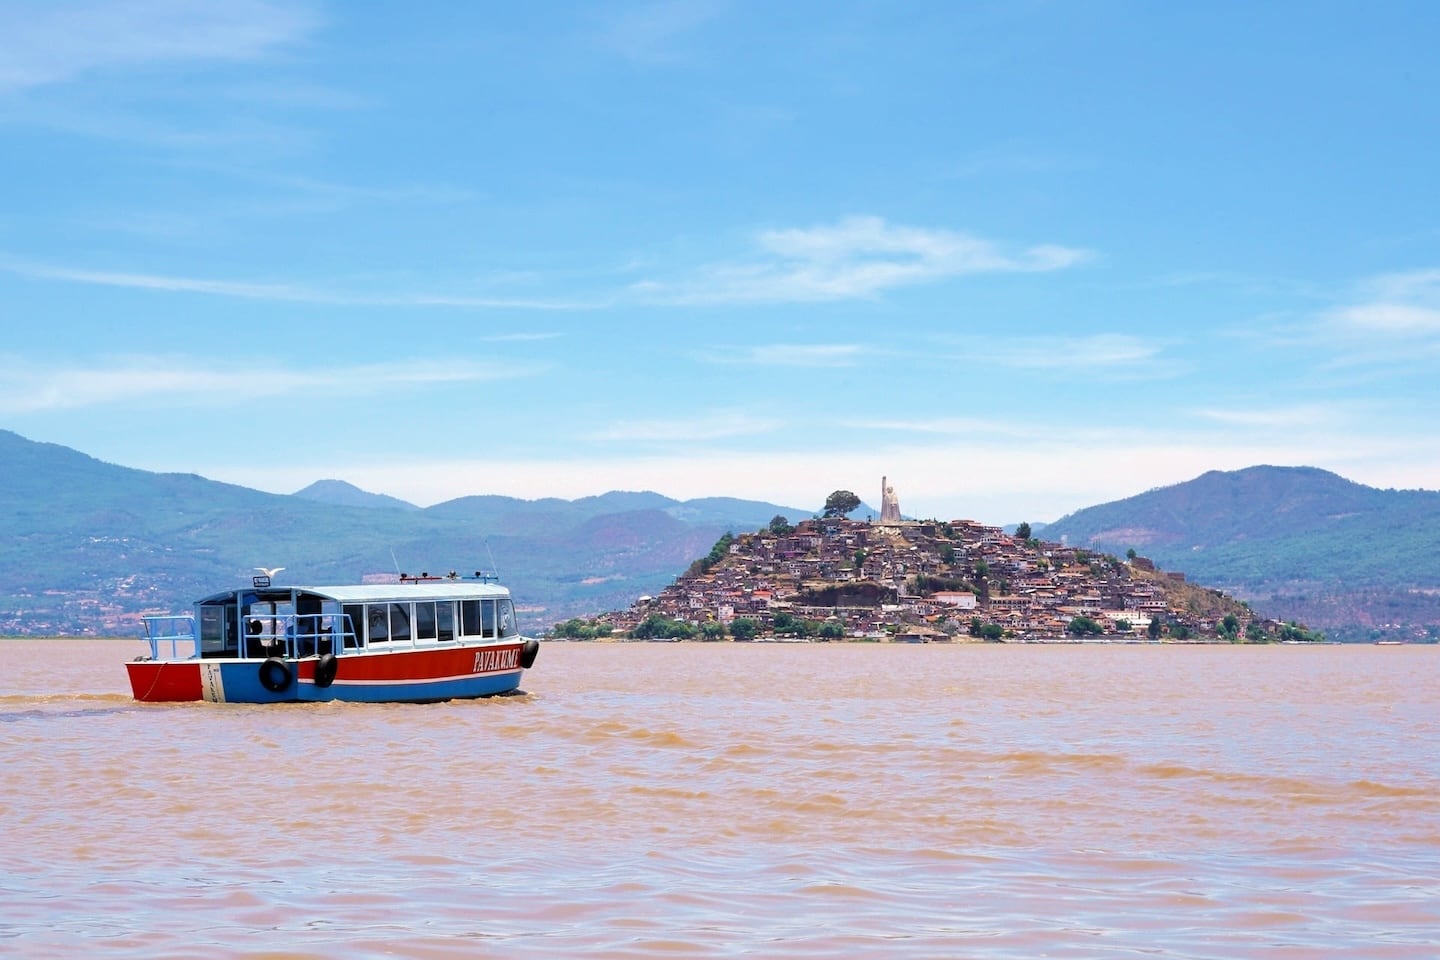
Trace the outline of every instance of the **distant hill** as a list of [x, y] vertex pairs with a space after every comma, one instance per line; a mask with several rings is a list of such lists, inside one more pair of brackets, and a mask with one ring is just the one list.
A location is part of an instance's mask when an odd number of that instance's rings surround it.
[[1127, 563], [1094, 551], [1010, 535], [973, 521], [931, 522], [885, 525], [860, 520], [803, 520], [790, 533], [754, 532], [727, 538], [659, 594], [590, 621], [561, 624], [561, 635], [581, 639], [620, 632], [647, 638], [747, 639], [756, 636], [927, 642], [970, 640], [1071, 641], [1080, 636], [1198, 641], [1267, 642], [1277, 639], [1315, 640], [1311, 631], [1269, 620], [1223, 593], [1155, 569], [1152, 563]]
[[344, 481], [333, 479], [323, 479], [315, 482], [292, 495], [298, 498], [314, 500], [319, 502], [337, 505], [387, 509], [420, 510], [418, 506], [388, 495], [370, 493]]
[[61, 446], [35, 442], [0, 429], [0, 523], [7, 535], [5, 563], [0, 565], [0, 633], [133, 633], [138, 610], [186, 610], [193, 599], [248, 577], [256, 566], [285, 566], [285, 578], [298, 583], [352, 582], [365, 575], [405, 572], [494, 569], [511, 585], [536, 630], [558, 619], [626, 605], [639, 595], [658, 592], [727, 530], [759, 529], [778, 513], [796, 521], [812, 512], [757, 502], [716, 498], [683, 502], [652, 493], [613, 493], [572, 501], [469, 496], [423, 509], [335, 482], [312, 485], [298, 495], [274, 495], [187, 474], [159, 474], [106, 463]]
[[1191, 481], [1075, 512], [1043, 528], [1044, 538], [1123, 554], [1130, 548], [1160, 564], [1254, 601], [1271, 612], [1354, 638], [1368, 630], [1387, 631], [1386, 624], [1440, 625], [1440, 492], [1375, 489], [1313, 467], [1258, 466], [1231, 472], [1211, 471]]

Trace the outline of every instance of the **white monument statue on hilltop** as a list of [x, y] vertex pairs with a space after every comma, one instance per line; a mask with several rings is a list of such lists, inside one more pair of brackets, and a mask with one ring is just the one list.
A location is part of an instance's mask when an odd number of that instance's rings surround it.
[[901, 515], [896, 494], [893, 487], [888, 484], [886, 477], [882, 477], [882, 490], [880, 524], [897, 524], [901, 522]]

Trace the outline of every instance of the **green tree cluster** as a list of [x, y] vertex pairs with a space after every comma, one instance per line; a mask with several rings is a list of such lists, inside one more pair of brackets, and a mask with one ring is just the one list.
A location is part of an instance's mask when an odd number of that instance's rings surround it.
[[609, 637], [612, 632], [611, 626], [592, 619], [573, 618], [553, 626], [549, 634], [553, 637], [574, 640], [590, 640]]
[[686, 576], [697, 576], [705, 574], [717, 564], [728, 554], [730, 545], [736, 540], [734, 533], [726, 531], [716, 542], [706, 557], [694, 561], [686, 572]]
[[630, 632], [630, 636], [635, 639], [646, 640], [669, 639], [689, 639], [695, 636], [698, 631], [694, 626], [665, 617], [660, 614], [652, 614]]
[[969, 624], [969, 634], [978, 637], [991, 642], [1000, 641], [1004, 635], [1004, 629], [1001, 625], [992, 622], [988, 623], [984, 622], [978, 617], [972, 617]]
[[1279, 639], [1284, 641], [1323, 642], [1325, 638], [1324, 633], [1317, 631], [1312, 631], [1300, 626], [1295, 621], [1289, 621], [1281, 626], [1279, 633]]
[[739, 618], [730, 623], [730, 633], [733, 639], [739, 641], [752, 641], [759, 632], [759, 625], [757, 621], [751, 618]]
[[969, 591], [973, 589], [969, 582], [960, 578], [944, 577], [927, 574], [917, 574], [910, 578], [909, 587], [916, 595], [924, 597], [937, 592], [952, 592]]

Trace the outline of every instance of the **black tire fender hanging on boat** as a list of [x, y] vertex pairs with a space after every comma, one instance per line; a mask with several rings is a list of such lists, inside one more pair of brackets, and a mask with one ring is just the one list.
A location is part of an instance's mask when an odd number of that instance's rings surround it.
[[332, 653], [326, 653], [319, 657], [314, 672], [314, 683], [316, 687], [321, 689], [329, 687], [335, 679], [338, 668], [338, 658]]
[[521, 667], [528, 670], [533, 664], [538, 656], [539, 646], [539, 640], [532, 638], [525, 641], [522, 647], [519, 660]]
[[283, 691], [290, 685], [292, 677], [289, 666], [281, 658], [271, 657], [262, 662], [259, 668], [259, 679], [262, 685], [271, 692], [278, 693]]

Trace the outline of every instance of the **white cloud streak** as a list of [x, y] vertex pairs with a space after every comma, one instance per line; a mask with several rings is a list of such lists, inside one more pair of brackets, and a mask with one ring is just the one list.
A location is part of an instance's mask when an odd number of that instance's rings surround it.
[[[718, 265], [700, 270], [696, 279], [673, 284], [650, 281], [638, 283], [617, 294], [587, 299], [506, 297], [459, 293], [371, 294], [337, 291], [305, 285], [92, 269], [42, 263], [0, 255], [0, 270], [40, 279], [172, 293], [190, 293], [246, 299], [351, 306], [426, 306], [483, 309], [594, 310], [629, 302], [658, 306], [782, 302], [819, 302], [874, 297], [890, 288], [976, 273], [1057, 271], [1088, 259], [1087, 251], [1051, 245], [1035, 246], [1018, 255], [1002, 254], [993, 244], [956, 232], [889, 225], [878, 217], [850, 217], [832, 226], [765, 231], [756, 240], [762, 256], [748, 263]], [[737, 362], [785, 362], [759, 352]], [[1104, 345], [1113, 353], [1121, 345], [1118, 341]]]
[[1410, 337], [1426, 337], [1440, 333], [1440, 309], [1403, 303], [1380, 302], [1341, 308], [1331, 312], [1329, 317], [1335, 325], [1349, 332], [1379, 336]]
[[590, 310], [599, 308], [603, 303], [575, 300], [430, 293], [380, 294], [347, 293], [302, 285], [225, 280], [169, 275], [93, 270], [29, 262], [0, 256], [0, 269], [13, 274], [38, 279], [169, 293], [190, 293], [253, 300], [341, 306], [443, 307], [477, 309], [518, 309], [544, 311]]
[[689, 418], [665, 419], [641, 419], [620, 421], [590, 435], [589, 439], [603, 441], [680, 442], [706, 441], [764, 434], [778, 430], [782, 425], [779, 421], [731, 411], [706, 414]]
[[346, 368], [288, 368], [271, 360], [235, 363], [233, 372], [213, 372], [192, 356], [117, 358], [105, 365], [37, 370], [32, 363], [12, 363], [12, 371], [0, 386], [0, 413], [21, 414], [155, 400], [234, 405], [285, 396], [371, 394], [377, 389], [508, 380], [540, 375], [542, 368], [511, 364], [500, 366], [452, 360], [440, 365], [431, 360], [353, 366]]
[[1193, 411], [1194, 415], [1203, 419], [1223, 424], [1255, 428], [1319, 428], [1330, 427], [1352, 419], [1351, 412], [1335, 405], [1321, 404], [1304, 404], [1284, 407], [1208, 408], [1201, 408]]
[[7, 38], [0, 46], [0, 93], [65, 82], [90, 73], [164, 62], [253, 61], [302, 38], [318, 25], [318, 18], [296, 3], [267, 3], [262, 0], [230, 0], [224, 3], [194, 3], [181, 0], [139, 0], [127, 3], [97, 2], [54, 4], [6, 4], [0, 8], [0, 36]]
[[1048, 244], [1033, 246], [1018, 254], [1006, 254], [990, 242], [954, 231], [892, 225], [877, 216], [853, 216], [831, 225], [763, 231], [756, 238], [757, 255], [746, 262], [717, 264], [702, 270], [694, 279], [677, 282], [649, 281], [632, 286], [633, 295], [653, 303], [702, 304], [789, 302], [821, 302], [874, 297], [888, 289], [971, 274], [1056, 271], [1079, 264], [1092, 256], [1088, 251]]
[[855, 366], [864, 355], [864, 348], [854, 344], [764, 344], [761, 345], [717, 347], [697, 355], [697, 359], [710, 363], [761, 366], [814, 368]]
[[967, 352], [970, 358], [980, 362], [1021, 369], [1143, 369], [1154, 365], [1162, 351], [1163, 345], [1131, 336], [1116, 334], [1099, 334], [1086, 337], [1038, 337], [996, 341], [980, 340]]
[[683, 61], [682, 46], [689, 37], [722, 12], [723, 5], [713, 0], [670, 0], [662, 3], [652, 3], [620, 13], [604, 29], [599, 38], [601, 45], [636, 63], [654, 65], [668, 65]]
[[1380, 275], [1361, 284], [1361, 296], [1356, 303], [1336, 308], [1323, 315], [1327, 332], [1344, 336], [1357, 336], [1372, 342], [1395, 341], [1410, 341], [1433, 338], [1440, 334], [1440, 268]]

